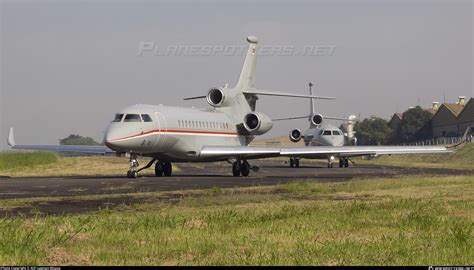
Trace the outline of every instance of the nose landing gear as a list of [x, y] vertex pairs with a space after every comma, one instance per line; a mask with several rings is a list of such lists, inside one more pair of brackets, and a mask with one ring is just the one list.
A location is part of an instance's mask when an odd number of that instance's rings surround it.
[[127, 177], [130, 178], [137, 178], [138, 176], [138, 171], [137, 169], [139, 165], [139, 163], [137, 159], [137, 155], [131, 153], [130, 155], [130, 159], [129, 163], [130, 165], [130, 169], [127, 173]]
[[137, 154], [130, 153], [130, 169], [127, 173], [127, 177], [130, 178], [137, 178], [139, 172], [152, 166], [155, 161], [156, 161], [155, 168], [155, 175], [159, 177], [163, 176], [171, 176], [172, 174], [172, 164], [169, 162], [165, 162], [155, 160], [157, 159], [152, 159], [145, 167], [138, 169], [139, 163], [137, 159]]

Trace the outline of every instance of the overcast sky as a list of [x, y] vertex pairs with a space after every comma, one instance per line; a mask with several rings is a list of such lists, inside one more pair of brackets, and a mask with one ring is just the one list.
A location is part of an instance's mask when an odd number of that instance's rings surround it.
[[[287, 46], [297, 53], [307, 47], [323, 49], [327, 47], [334, 48], [332, 52], [309, 55], [285, 55], [279, 54], [260, 56], [257, 62], [257, 89], [306, 93], [308, 80], [314, 81], [319, 95], [337, 96], [337, 101], [316, 101], [318, 113], [335, 116], [359, 115], [363, 118], [372, 115], [389, 118], [392, 113], [419, 104], [428, 108], [432, 101], [456, 101], [459, 95], [473, 97], [473, 3], [468, 1], [333, 1], [258, 3], [243, 1], [208, 1], [197, 3], [185, 1], [61, 1], [3, 1], [1, 7], [1, 145], [4, 149], [8, 127], [14, 126], [17, 144], [57, 144], [58, 140], [72, 133], [90, 136], [101, 142], [104, 129], [116, 111], [128, 105], [139, 103], [207, 107], [205, 101], [182, 101], [184, 97], [206, 94], [210, 87], [236, 83], [244, 58], [243, 54], [179, 55], [162, 56], [146, 51], [139, 56], [139, 47], [147, 42], [164, 50], [178, 46], [245, 46], [248, 34], [258, 36], [260, 45], [272, 48]], [[308, 100], [261, 97], [256, 109], [272, 117], [308, 114]], [[307, 120], [278, 122], [266, 137], [286, 135], [292, 127], [307, 128]]]

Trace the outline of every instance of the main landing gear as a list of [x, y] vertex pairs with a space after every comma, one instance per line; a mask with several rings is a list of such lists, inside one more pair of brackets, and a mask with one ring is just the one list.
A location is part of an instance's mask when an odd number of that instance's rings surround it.
[[244, 176], [248, 176], [251, 168], [249, 163], [245, 160], [241, 160], [239, 159], [235, 161], [232, 166], [232, 170], [233, 176], [240, 176], [240, 175]]
[[163, 162], [157, 161], [155, 165], [155, 175], [159, 177], [164, 176], [171, 176], [172, 172], [172, 164], [169, 162]]
[[299, 158], [291, 157], [289, 161], [290, 165], [291, 168], [295, 167], [298, 168], [300, 167], [299, 160]]
[[348, 167], [349, 165], [349, 160], [346, 158], [340, 158], [339, 161], [339, 166], [340, 168], [344, 167]]
[[139, 172], [152, 166], [155, 161], [156, 161], [155, 168], [155, 175], [159, 177], [164, 176], [171, 176], [172, 174], [172, 164], [169, 162], [165, 162], [155, 160], [157, 159], [152, 159], [145, 167], [138, 169], [139, 164], [137, 158], [137, 154], [130, 153], [130, 169], [127, 173], [127, 177], [130, 178], [137, 178]]

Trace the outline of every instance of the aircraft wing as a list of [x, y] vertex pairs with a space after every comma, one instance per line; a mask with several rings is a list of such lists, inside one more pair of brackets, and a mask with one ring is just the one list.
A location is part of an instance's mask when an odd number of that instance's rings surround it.
[[281, 147], [268, 147], [246, 146], [203, 146], [200, 153], [200, 157], [205, 158], [211, 158], [240, 157], [246, 159], [256, 159], [261, 158], [276, 157], [280, 155]]
[[278, 147], [234, 146], [204, 146], [201, 151], [200, 157], [209, 158], [240, 157], [246, 159], [255, 159], [282, 156], [286, 156], [290, 157], [295, 156], [305, 158], [325, 158], [329, 155], [333, 155], [343, 157], [368, 156], [390, 155], [401, 154], [420, 154], [443, 153], [450, 153], [452, 151], [443, 146], [348, 146], [334, 147], [318, 146], [296, 147]]
[[306, 158], [319, 158], [332, 155], [343, 157], [350, 157], [372, 155], [370, 156], [405, 154], [421, 154], [444, 153], [449, 153], [453, 151], [443, 146], [341, 146], [337, 147], [317, 146], [311, 147], [282, 147], [280, 154], [283, 156], [294, 156]]
[[72, 145], [19, 145], [15, 144], [13, 127], [10, 129], [7, 142], [12, 149], [29, 150], [51, 151], [56, 152], [73, 152], [78, 153], [97, 154], [102, 155], [114, 153], [116, 152], [105, 146], [94, 146]]

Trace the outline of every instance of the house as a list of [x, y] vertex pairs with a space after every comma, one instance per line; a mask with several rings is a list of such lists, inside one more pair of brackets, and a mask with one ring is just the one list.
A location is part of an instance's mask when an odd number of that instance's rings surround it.
[[445, 137], [460, 136], [461, 131], [458, 123], [458, 118], [463, 110], [465, 106], [464, 105], [465, 97], [459, 97], [459, 101], [456, 103], [443, 103], [439, 108], [434, 115], [431, 120], [434, 138]]
[[401, 123], [403, 115], [402, 113], [394, 113], [392, 117], [388, 123], [388, 126], [394, 130], [396, 130], [399, 124]]
[[464, 107], [462, 111], [459, 115], [457, 121], [458, 121], [459, 131], [460, 135], [464, 135], [463, 134], [468, 127], [470, 127], [470, 130], [471, 134], [474, 133], [474, 102], [473, 98], [470, 98], [466, 105]]

